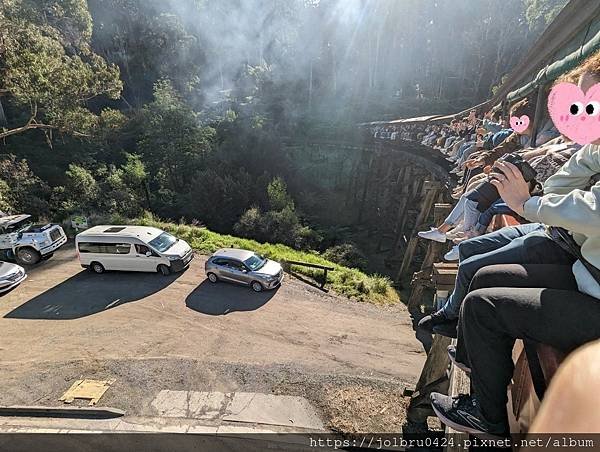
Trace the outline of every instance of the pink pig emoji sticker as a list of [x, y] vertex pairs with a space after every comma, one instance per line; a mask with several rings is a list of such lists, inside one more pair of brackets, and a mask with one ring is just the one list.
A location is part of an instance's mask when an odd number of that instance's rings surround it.
[[513, 130], [518, 133], [521, 134], [529, 128], [530, 121], [529, 117], [527, 115], [523, 115], [519, 118], [514, 116], [510, 118], [510, 125]]
[[600, 84], [595, 84], [584, 94], [582, 90], [575, 84], [563, 82], [554, 86], [550, 93], [548, 100], [548, 109], [551, 117], [555, 125], [559, 132], [579, 144], [584, 145], [592, 143], [600, 138]]

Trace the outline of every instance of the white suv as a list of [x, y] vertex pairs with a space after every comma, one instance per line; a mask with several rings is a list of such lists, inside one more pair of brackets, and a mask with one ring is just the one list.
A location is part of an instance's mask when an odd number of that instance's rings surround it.
[[0, 259], [15, 259], [20, 264], [32, 265], [37, 263], [43, 258], [48, 258], [59, 248], [66, 243], [67, 238], [61, 226], [51, 224], [37, 225], [32, 222], [30, 215], [11, 215], [9, 216], [0, 217]]

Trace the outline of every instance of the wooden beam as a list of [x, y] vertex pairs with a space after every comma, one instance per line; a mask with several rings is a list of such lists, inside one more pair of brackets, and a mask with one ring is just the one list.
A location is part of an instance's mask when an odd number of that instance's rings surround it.
[[[456, 366], [452, 364], [450, 368], [450, 373], [448, 395], [452, 397], [456, 397], [460, 394], [470, 394], [470, 379], [467, 374]], [[444, 452], [460, 452], [465, 450], [463, 446], [457, 441], [451, 444], [449, 443], [444, 450]], [[445, 430], [446, 435], [456, 435], [461, 433], [447, 426]], [[456, 345], [456, 339], [453, 339], [451, 344]]]
[[408, 271], [413, 260], [416, 250], [418, 242], [418, 238], [416, 235], [419, 230], [428, 217], [435, 201], [438, 197], [441, 189], [441, 184], [438, 182], [430, 181], [426, 181], [423, 188], [424, 194], [424, 198], [421, 209], [414, 226], [410, 241], [404, 254], [401, 266], [396, 277], [396, 282], [400, 283], [405, 275]]
[[362, 193], [361, 199], [358, 210], [358, 215], [357, 222], [361, 223], [363, 219], [364, 209], [368, 193], [369, 185], [370, 187], [372, 169], [374, 161], [374, 154], [370, 152], [368, 166]]
[[[430, 281], [432, 276], [434, 263], [440, 260], [441, 256], [447, 250], [448, 244], [430, 241], [427, 252], [422, 264], [420, 273], [426, 273], [429, 277]], [[423, 284], [414, 284], [408, 301], [407, 307], [410, 313], [420, 313], [420, 307], [423, 297], [424, 290], [425, 288]], [[434, 208], [434, 220], [435, 224], [440, 223], [448, 214], [452, 207], [450, 204], [436, 204]]]
[[446, 372], [450, 361], [447, 352], [447, 347], [451, 344], [451, 339], [444, 336], [436, 335], [428, 355], [407, 410], [407, 418], [410, 423], [422, 424], [426, 423], [427, 417], [433, 415], [433, 411], [430, 402], [430, 392], [436, 392], [447, 393], [449, 384]]

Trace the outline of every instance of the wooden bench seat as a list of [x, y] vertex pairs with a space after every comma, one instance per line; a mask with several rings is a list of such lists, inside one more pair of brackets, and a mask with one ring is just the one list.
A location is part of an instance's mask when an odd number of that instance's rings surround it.
[[458, 274], [458, 264], [456, 263], [438, 262], [440, 263], [434, 263], [433, 266], [432, 281], [435, 287], [438, 292], [442, 291], [446, 291], [451, 292], [454, 288], [457, 272]]

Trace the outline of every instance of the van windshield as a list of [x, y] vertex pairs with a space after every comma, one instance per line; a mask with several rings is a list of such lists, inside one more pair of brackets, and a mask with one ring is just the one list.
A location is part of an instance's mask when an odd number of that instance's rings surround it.
[[175, 237], [165, 232], [164, 232], [157, 237], [149, 242], [149, 245], [157, 251], [162, 253], [166, 251], [174, 245], [178, 241]]

